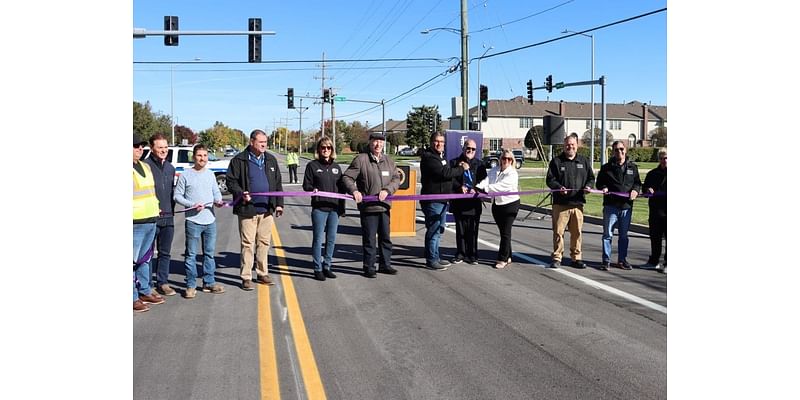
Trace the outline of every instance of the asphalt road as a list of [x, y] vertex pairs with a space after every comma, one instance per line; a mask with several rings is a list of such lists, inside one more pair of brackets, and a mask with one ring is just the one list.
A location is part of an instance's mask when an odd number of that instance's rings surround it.
[[[226, 293], [218, 295], [199, 292], [196, 298], [168, 297], [165, 304], [151, 306], [151, 311], [133, 316], [133, 383], [135, 399], [254, 399], [258, 398], [405, 399], [662, 399], [667, 397], [667, 276], [642, 269], [599, 271], [601, 226], [585, 224], [583, 250], [588, 269], [546, 269], [552, 243], [549, 217], [521, 212], [513, 231], [513, 263], [501, 271], [492, 268], [499, 238], [488, 207], [481, 222], [480, 265], [457, 264], [442, 272], [424, 269], [423, 245], [424, 225], [418, 219], [416, 237], [394, 237], [393, 265], [400, 273], [371, 279], [361, 276], [361, 230], [355, 205], [349, 201], [347, 214], [340, 222], [333, 268], [339, 278], [322, 282], [312, 279], [310, 208], [308, 198], [286, 198], [286, 214], [277, 220], [269, 271], [277, 285], [246, 292], [239, 289], [239, 241], [237, 224], [230, 208], [218, 209], [217, 281], [226, 287]], [[183, 293], [183, 218], [177, 217], [170, 282]], [[631, 233], [629, 262], [643, 264], [649, 254], [649, 240], [645, 235]], [[442, 237], [442, 255], [453, 255], [455, 234], [451, 229]], [[300, 190], [299, 186], [284, 185], [286, 190]]]

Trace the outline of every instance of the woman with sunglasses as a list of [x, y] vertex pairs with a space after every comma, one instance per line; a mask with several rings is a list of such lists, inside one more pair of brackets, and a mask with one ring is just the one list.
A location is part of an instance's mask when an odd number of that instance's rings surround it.
[[[339, 217], [345, 214], [345, 200], [318, 196], [311, 196], [311, 202], [312, 210], [311, 215], [313, 231], [312, 248], [312, 254], [314, 265], [314, 279], [324, 281], [328, 278], [335, 279], [336, 275], [331, 271], [331, 264], [334, 250]], [[335, 162], [336, 155], [330, 137], [323, 137], [317, 141], [315, 159], [307, 164], [304, 175], [303, 186], [304, 191], [341, 193], [341, 180], [343, 172], [339, 165]], [[325, 232], [325, 256], [322, 258], [323, 234]]]
[[[499, 195], [492, 197], [492, 214], [498, 227], [501, 238], [495, 268], [500, 269], [511, 263], [511, 234], [513, 223], [518, 213], [520, 205], [520, 196], [515, 194]], [[515, 166], [515, 158], [512, 150], [503, 150], [499, 165], [488, 172], [488, 177], [477, 184], [476, 188], [486, 193], [514, 193], [519, 191], [518, 176]]]

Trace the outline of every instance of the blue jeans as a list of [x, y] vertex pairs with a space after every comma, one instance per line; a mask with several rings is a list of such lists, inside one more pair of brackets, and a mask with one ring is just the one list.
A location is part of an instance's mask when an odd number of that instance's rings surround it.
[[169, 224], [159, 225], [157, 224], [155, 240], [155, 245], [158, 252], [158, 257], [150, 260], [150, 268], [151, 272], [155, 272], [156, 278], [156, 285], [168, 284], [171, 256], [170, 252], [174, 234], [174, 225]]
[[426, 264], [430, 266], [434, 263], [440, 261], [439, 246], [440, 238], [445, 229], [446, 219], [447, 203], [421, 201], [420, 205], [425, 217], [425, 224], [426, 228], [425, 239], [425, 252]]
[[618, 244], [618, 262], [626, 261], [629, 240], [628, 239], [628, 232], [631, 221], [633, 209], [631, 208], [624, 209], [613, 206], [603, 206], [603, 227], [602, 242], [603, 246], [602, 263], [609, 263], [610, 259], [613, 233], [613, 229], [615, 224], [619, 235]]
[[197, 275], [196, 264], [196, 259], [198, 243], [202, 237], [203, 257], [203, 279], [205, 287], [215, 284], [215, 262], [214, 258], [216, 237], [216, 222], [206, 225], [197, 224], [186, 219], [185, 224], [186, 233], [185, 262], [185, 270], [186, 276], [185, 280], [187, 288], [195, 288]]
[[323, 233], [325, 233], [325, 248], [324, 269], [330, 270], [334, 251], [339, 219], [339, 217], [336, 210], [326, 211], [320, 209], [314, 208], [311, 213], [313, 231], [312, 252], [315, 271], [323, 271], [322, 251], [323, 239]]
[[150, 271], [149, 262], [145, 262], [137, 263], [150, 249], [153, 244], [156, 231], [156, 223], [137, 224], [133, 224], [133, 258], [134, 270], [133, 293], [133, 302], [139, 298], [139, 290], [144, 295], [148, 295], [151, 293], [150, 280]]

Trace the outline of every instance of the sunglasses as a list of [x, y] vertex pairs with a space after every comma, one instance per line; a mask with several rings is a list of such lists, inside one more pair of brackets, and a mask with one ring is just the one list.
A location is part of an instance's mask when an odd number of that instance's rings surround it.
[[514, 159], [512, 158], [507, 157], [503, 157], [502, 159], [501, 157], [501, 160], [508, 161], [514, 161]]
[[662, 157], [659, 159], [663, 160], [667, 160], [667, 159], [666, 155], [665, 157]]
[[615, 151], [619, 151], [624, 152], [625, 150], [625, 148], [616, 148], [612, 149]]
[[135, 149], [142, 148], [145, 146], [142, 144], [137, 144], [133, 145], [134, 150]]
[[320, 150], [332, 150], [332, 146], [319, 146]]
[[466, 146], [465, 151], [474, 151], [477, 149], [474, 147], [467, 147]]

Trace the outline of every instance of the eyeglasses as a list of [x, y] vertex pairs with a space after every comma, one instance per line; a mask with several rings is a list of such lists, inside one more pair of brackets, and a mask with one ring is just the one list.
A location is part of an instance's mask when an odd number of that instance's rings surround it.
[[135, 149], [142, 148], [144, 147], [144, 145], [140, 143], [141, 144], [137, 144], [133, 145], [134, 150]]
[[514, 161], [514, 158], [507, 157], [503, 157], [502, 159], [501, 157], [501, 160], [508, 161]]
[[467, 147], [466, 146], [465, 151], [476, 151], [476, 148], [474, 147]]
[[616, 148], [612, 149], [615, 151], [619, 151], [624, 152], [625, 150], [625, 148]]
[[319, 146], [320, 150], [332, 150], [332, 146]]

